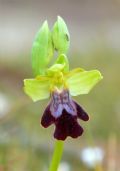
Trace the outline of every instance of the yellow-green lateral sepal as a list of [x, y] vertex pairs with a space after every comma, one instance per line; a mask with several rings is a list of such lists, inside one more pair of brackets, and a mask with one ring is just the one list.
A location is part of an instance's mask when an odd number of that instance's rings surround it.
[[32, 53], [32, 65], [33, 71], [35, 76], [40, 75], [44, 75], [45, 70], [51, 59], [53, 55], [53, 49], [51, 33], [50, 32], [47, 21], [45, 21], [37, 34], [35, 38], [35, 41], [33, 42]]
[[24, 82], [24, 90], [27, 95], [31, 97], [33, 101], [36, 101], [48, 98], [50, 95], [50, 85], [49, 80], [41, 78], [42, 77], [38, 77], [35, 79], [25, 79]]
[[[101, 74], [98, 70], [84, 71], [84, 70], [82, 71], [78, 69], [78, 72], [76, 69], [76, 73], [74, 69], [72, 72], [71, 70], [70, 75], [67, 76], [67, 81], [66, 79], [67, 83], [68, 87], [69, 87], [70, 93], [72, 96], [76, 96], [81, 94], [85, 94], [89, 93], [90, 90], [103, 78]], [[73, 75], [72, 73], [73, 71]]]

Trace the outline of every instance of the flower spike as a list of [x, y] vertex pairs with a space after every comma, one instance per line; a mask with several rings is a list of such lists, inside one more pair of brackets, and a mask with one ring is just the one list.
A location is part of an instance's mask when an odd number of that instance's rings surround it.
[[[66, 25], [62, 18], [58, 16], [58, 19], [53, 28], [52, 34], [49, 29], [46, 20], [38, 33], [35, 40], [33, 44], [32, 53], [32, 62], [33, 70], [36, 78], [28, 79], [24, 79], [24, 90], [27, 95], [34, 101], [42, 100], [47, 98], [51, 98], [45, 110], [41, 119], [41, 125], [46, 128], [53, 124], [55, 125], [54, 138], [64, 141], [68, 136], [75, 138], [81, 136], [84, 130], [79, 123], [78, 119], [85, 121], [89, 121], [89, 116], [85, 111], [77, 102], [72, 99], [72, 96], [76, 96], [89, 93], [92, 88], [103, 78], [100, 72], [96, 70], [87, 71], [81, 68], [76, 68], [70, 71], [69, 68], [69, 62], [67, 56], [65, 55], [69, 47], [70, 39], [69, 33]], [[53, 56], [53, 51], [57, 49], [58, 51], [58, 57], [55, 61], [54, 64], [48, 67], [49, 62], [50, 63]]]

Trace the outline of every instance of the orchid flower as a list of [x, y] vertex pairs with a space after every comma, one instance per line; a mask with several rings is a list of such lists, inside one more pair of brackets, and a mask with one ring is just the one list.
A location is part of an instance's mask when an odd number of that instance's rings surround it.
[[[53, 124], [55, 125], [54, 138], [61, 140], [65, 140], [69, 136], [73, 138], [76, 138], [82, 135], [83, 129], [78, 121], [78, 119], [85, 121], [89, 121], [89, 116], [85, 111], [76, 101], [72, 99], [72, 97], [84, 94], [88, 94], [93, 87], [102, 79], [101, 73], [97, 70], [87, 71], [81, 68], [76, 68], [72, 70], [69, 69], [69, 63], [68, 59], [66, 55], [67, 49], [68, 51], [70, 37], [66, 26], [62, 18], [58, 16], [58, 20], [54, 25], [52, 33], [49, 30], [47, 22], [44, 23], [40, 31], [39, 31], [33, 44], [32, 54], [32, 58], [33, 70], [35, 74], [35, 78], [27, 79], [24, 80], [24, 90], [27, 95], [34, 101], [42, 100], [48, 98], [49, 102], [46, 108], [43, 113], [41, 120], [41, 125], [46, 128]], [[54, 50], [58, 50], [58, 57], [52, 66], [48, 67], [48, 63], [49, 64], [53, 55]]]

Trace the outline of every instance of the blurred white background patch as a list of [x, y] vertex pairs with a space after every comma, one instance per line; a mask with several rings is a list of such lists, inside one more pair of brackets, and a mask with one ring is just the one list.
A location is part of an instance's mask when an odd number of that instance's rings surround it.
[[0, 118], [4, 117], [10, 109], [10, 104], [9, 100], [6, 95], [5, 95], [1, 93], [0, 94]]
[[65, 162], [61, 162], [59, 166], [58, 171], [70, 171], [71, 169], [69, 163]]
[[102, 148], [98, 147], [86, 147], [88, 148], [84, 148], [80, 154], [80, 157], [81, 159], [88, 167], [93, 168], [98, 164], [101, 164], [103, 160], [104, 156], [104, 152]]

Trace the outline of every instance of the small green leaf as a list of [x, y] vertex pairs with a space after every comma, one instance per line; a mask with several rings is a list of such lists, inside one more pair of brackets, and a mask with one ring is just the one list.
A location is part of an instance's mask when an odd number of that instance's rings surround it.
[[44, 75], [45, 70], [51, 59], [53, 55], [53, 49], [51, 33], [50, 32], [47, 21], [45, 21], [37, 34], [35, 38], [35, 41], [33, 42], [32, 53], [32, 65], [33, 71], [35, 76], [40, 75]]
[[53, 29], [52, 36], [54, 47], [58, 52], [60, 54], [64, 53], [65, 54], [66, 54], [69, 48], [70, 42], [70, 36], [68, 31], [67, 26], [64, 21], [60, 16], [58, 16], [58, 20], [57, 21], [54, 25]]
[[48, 98], [50, 95], [50, 85], [49, 80], [41, 78], [42, 77], [39, 77], [35, 79], [25, 79], [24, 82], [24, 90], [27, 95], [31, 97], [33, 101], [36, 101]]
[[71, 76], [67, 77], [67, 82], [70, 92], [70, 93], [72, 96], [76, 96], [81, 94], [85, 94], [89, 93], [90, 90], [103, 78], [101, 74], [98, 70], [86, 71], [82, 71], [82, 72], [78, 70], [77, 72], [74, 72], [73, 75], [71, 70]]

